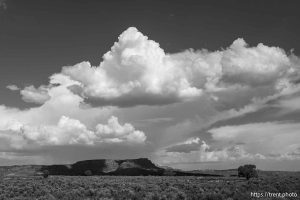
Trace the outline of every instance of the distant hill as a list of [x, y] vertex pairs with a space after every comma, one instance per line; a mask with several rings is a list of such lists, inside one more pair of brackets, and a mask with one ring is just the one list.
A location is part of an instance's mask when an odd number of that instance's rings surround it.
[[104, 175], [127, 176], [146, 176], [150, 175], [155, 176], [212, 176], [221, 176], [221, 175], [190, 172], [185, 172], [181, 170], [171, 169], [173, 168], [160, 167], [156, 165], [150, 160], [147, 158], [141, 158], [137, 159], [133, 159], [115, 160], [108, 159], [86, 160], [77, 162], [71, 165], [54, 165], [42, 166], [40, 171], [48, 170], [50, 175], [69, 175], [73, 176], [82, 175]]
[[140, 158], [138, 159], [112, 160], [108, 159], [86, 160], [77, 162], [71, 165], [50, 165], [41, 167], [41, 171], [48, 170], [50, 175], [86, 175], [88, 170], [91, 175], [132, 175], [130, 176], [137, 175], [163, 175], [164, 169], [158, 167], [147, 158]]
[[168, 167], [160, 167], [156, 165], [150, 160], [147, 158], [140, 158], [136, 159], [127, 159], [121, 160], [103, 159], [89, 160], [79, 161], [73, 164], [47, 165], [32, 165], [16, 166], [0, 167], [0, 171], [4, 171], [6, 176], [19, 176], [39, 174], [47, 169], [50, 175], [80, 176], [93, 175], [102, 175], [125, 176], [186, 176], [221, 176], [223, 175], [209, 173], [189, 172], [184, 171], [175, 169]]

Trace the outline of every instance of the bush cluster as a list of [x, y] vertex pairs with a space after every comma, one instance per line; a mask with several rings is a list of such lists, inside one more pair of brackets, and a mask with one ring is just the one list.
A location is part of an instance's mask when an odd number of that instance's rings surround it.
[[274, 192], [296, 192], [300, 195], [300, 174], [295, 173], [291, 174], [284, 174], [272, 172], [263, 174], [257, 179], [250, 179], [248, 182], [245, 178], [231, 177], [201, 177], [151, 176], [138, 176], [134, 177], [118, 176], [88, 176], [91, 174], [88, 171], [87, 176], [50, 176], [46, 179], [42, 177], [5, 177], [0, 183], [0, 200], [15, 200], [19, 199], [26, 200], [36, 199], [41, 200], [52, 199], [74, 200], [85, 199], [94, 200], [99, 199], [114, 200], [129, 199], [138, 200], [142, 199], [149, 200], [183, 200], [187, 199], [196, 200], [200, 199], [213, 200], [238, 200], [242, 199], [244, 200], [251, 199], [250, 192], [261, 192], [265, 191]]

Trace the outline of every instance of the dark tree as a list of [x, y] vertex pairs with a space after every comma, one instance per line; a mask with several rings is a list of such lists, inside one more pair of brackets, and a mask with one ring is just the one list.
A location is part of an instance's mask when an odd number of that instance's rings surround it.
[[249, 165], [240, 166], [238, 169], [238, 176], [241, 177], [245, 177], [248, 181], [251, 178], [257, 178], [258, 176], [257, 169], [256, 171], [256, 166], [254, 165], [247, 164]]
[[83, 173], [87, 176], [92, 176], [92, 171], [91, 170], [87, 170]]
[[43, 176], [44, 178], [48, 178], [49, 174], [49, 171], [47, 170], [43, 170]]

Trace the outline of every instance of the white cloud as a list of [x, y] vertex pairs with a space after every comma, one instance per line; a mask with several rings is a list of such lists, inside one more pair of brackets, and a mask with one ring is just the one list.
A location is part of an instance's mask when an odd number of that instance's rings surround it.
[[[225, 126], [208, 130], [212, 135], [213, 139], [218, 146], [222, 147], [237, 143], [243, 143], [247, 151], [252, 154], [261, 154], [267, 157], [269, 154], [287, 155], [298, 150], [296, 149], [299, 148], [300, 140], [299, 131], [300, 125], [299, 123], [283, 122], [265, 122], [263, 123], [259, 123], [247, 124], [232, 126]], [[300, 157], [295, 157], [296, 160]]]
[[204, 141], [197, 137], [195, 138], [190, 138], [183, 142], [172, 145], [166, 148], [160, 150], [156, 152], [156, 161], [159, 163], [164, 165], [180, 163], [195, 163], [218, 162], [223, 161], [250, 160], [257, 159], [257, 158], [261, 159], [265, 159], [265, 157], [259, 153], [255, 154], [250, 154], [245, 150], [244, 146], [237, 144], [222, 148], [216, 149], [213, 148]]
[[144, 143], [146, 139], [145, 135], [142, 131], [136, 130], [129, 122], [122, 125], [118, 122], [118, 118], [113, 116], [108, 120], [108, 124], [98, 124], [94, 130], [90, 130], [82, 123], [78, 120], [63, 116], [62, 116], [56, 125], [40, 125], [36, 126], [28, 124], [23, 124], [17, 121], [13, 121], [7, 124], [0, 126], [0, 138], [6, 142], [6, 150], [36, 148], [39, 146], [72, 145], [87, 145], [91, 146], [100, 145], [104, 143], [126, 143], [130, 144], [139, 143]]
[[283, 79], [289, 81], [290, 77], [298, 76], [299, 67], [295, 67], [295, 61], [286, 54], [284, 50], [278, 47], [269, 47], [260, 43], [255, 47], [249, 47], [243, 39], [236, 39], [231, 46], [226, 49], [220, 51], [210, 52], [206, 50], [197, 51], [189, 50], [181, 53], [173, 54], [166, 54], [157, 42], [150, 40], [135, 28], [130, 27], [119, 36], [119, 40], [113, 46], [110, 51], [105, 54], [99, 67], [92, 67], [89, 62], [84, 62], [68, 67], [64, 67], [61, 73], [80, 83], [75, 91], [96, 104], [103, 105], [109, 104], [123, 106], [167, 104], [182, 101], [190, 100], [200, 96], [206, 93], [212, 96], [216, 100], [220, 99], [217, 92], [230, 90], [238, 86], [247, 88], [258, 87], [263, 87], [264, 91], [255, 95], [272, 95], [278, 92], [277, 84]]
[[[7, 144], [11, 144], [12, 148], [20, 149], [24, 146], [28, 146], [29, 142], [41, 145], [46, 144], [62, 144], [75, 143], [77, 142], [89, 144], [90, 140], [86, 138], [89, 133], [88, 129], [91, 127], [95, 127], [96, 124], [105, 120], [110, 116], [113, 109], [109, 108], [93, 108], [84, 106], [82, 97], [72, 93], [68, 88], [71, 85], [77, 84], [76, 82], [71, 80], [67, 77], [59, 74], [56, 74], [50, 77], [50, 84], [47, 88], [47, 94], [49, 95], [49, 99], [40, 106], [23, 110], [16, 108], [10, 108], [0, 104], [0, 124], [1, 138], [5, 138], [6, 144], [4, 143], [0, 145], [1, 149], [8, 147]], [[78, 126], [72, 128], [69, 127], [70, 123], [77, 124]], [[68, 116], [71, 120], [66, 120], [61, 116]], [[87, 129], [80, 129], [79, 123]]]
[[62, 116], [59, 121], [57, 125], [42, 125], [36, 126], [24, 125], [20, 128], [20, 132], [17, 132], [17, 134], [21, 134], [25, 140], [31, 141], [32, 143], [40, 145], [62, 145], [81, 144], [85, 144], [89, 145], [93, 144], [93, 139], [94, 135], [92, 131], [88, 130], [87, 127], [78, 120], [72, 119], [66, 116]]
[[127, 141], [130, 142], [143, 142], [147, 139], [145, 135], [142, 131], [136, 130], [135, 129], [131, 124], [127, 123], [126, 122], [123, 126], [119, 123], [118, 118], [114, 117], [111, 117], [108, 121], [108, 125], [98, 124], [96, 127], [96, 135], [102, 138], [106, 141], [119, 142]]
[[189, 138], [182, 142], [179, 142], [162, 148], [156, 152], [155, 159], [157, 162], [163, 165], [167, 165], [185, 163], [185, 164], [189, 163], [228, 162], [246, 163], [249, 162], [257, 162], [261, 163], [262, 159], [265, 162], [288, 160], [291, 161], [296, 160], [300, 160], [300, 138], [299, 133], [300, 123], [284, 122], [266, 122], [264, 123], [259, 123], [225, 126], [208, 130], [212, 137], [209, 144], [198, 137]]
[[102, 104], [132, 105], [141, 104], [163, 104], [176, 102], [180, 99], [187, 99], [201, 94], [201, 89], [191, 86], [189, 80], [186, 79], [184, 69], [179, 68], [174, 66], [170, 57], [160, 48], [158, 43], [150, 40], [135, 28], [129, 28], [119, 36], [119, 41], [103, 56], [103, 60], [99, 67], [92, 67], [89, 62], [83, 62], [71, 67], [64, 67], [62, 73], [81, 83], [83, 92], [86, 97], [97, 99]]
[[285, 52], [281, 48], [277, 47], [270, 47], [266, 46], [261, 43], [256, 46], [258, 47], [248, 47], [247, 43], [243, 39], [239, 38], [240, 39], [235, 40], [231, 46], [223, 52], [221, 63], [222, 67], [223, 77], [222, 77], [225, 82], [240, 84], [251, 85], [255, 86], [271, 84], [275, 82], [280, 78], [284, 76], [290, 70], [291, 64], [289, 59]]
[[21, 89], [17, 86], [15, 85], [7, 85], [6, 88], [12, 91], [17, 91]]
[[11, 119], [17, 120], [25, 124], [31, 124], [35, 125], [46, 124], [52, 125], [57, 123], [57, 122], [63, 115], [68, 116], [71, 118], [77, 119], [89, 126], [94, 126], [97, 122], [105, 120], [110, 116], [113, 109], [109, 107], [105, 108], [92, 108], [85, 106], [83, 102], [83, 98], [73, 93], [67, 88], [71, 85], [77, 84], [77, 82], [71, 80], [67, 77], [59, 74], [55, 74], [50, 77], [50, 83], [47, 87], [47, 92], [50, 98], [43, 104], [38, 107], [23, 110], [11, 108], [2, 107], [2, 111], [0, 113], [0, 117], [4, 121]]
[[[299, 82], [300, 78], [299, 58], [293, 54], [287, 55], [280, 47], [271, 47], [261, 44], [251, 47], [242, 39], [237, 39], [227, 48], [213, 52], [206, 50], [188, 50], [174, 54], [168, 54], [161, 48], [157, 42], [150, 40], [135, 28], [129, 28], [119, 36], [118, 40], [104, 56], [99, 66], [93, 66], [88, 62], [82, 62], [72, 66], [63, 67], [61, 72], [52, 75], [48, 85], [39, 87], [29, 86], [20, 91], [23, 99], [28, 102], [40, 104], [36, 107], [25, 109], [9, 108], [4, 105], [0, 105], [0, 133], [2, 140], [0, 144], [0, 150], [10, 148], [19, 149], [30, 147], [53, 145], [69, 145], [80, 144], [84, 146], [97, 146], [97, 144], [138, 143], [144, 143], [146, 139], [144, 132], [134, 128], [141, 126], [148, 135], [155, 148], [169, 147], [163, 150], [162, 155], [168, 155], [174, 160], [216, 161], [240, 158], [262, 158], [268, 154], [293, 155], [298, 153], [291, 146], [293, 140], [283, 140], [290, 149], [280, 148], [283, 152], [274, 152], [277, 148], [274, 136], [261, 131], [255, 126], [261, 126], [267, 133], [274, 130], [266, 124], [249, 126], [233, 127], [229, 130], [225, 127], [215, 128], [210, 130], [215, 140], [214, 144], [203, 141], [196, 137], [192, 139], [187, 139], [200, 130], [205, 129], [219, 121], [241, 116], [248, 113], [257, 111], [268, 106], [268, 102], [287, 96], [297, 94], [300, 90]], [[282, 100], [276, 105], [291, 111], [297, 107], [297, 98]], [[236, 128], [242, 128], [240, 133], [229, 140], [218, 139], [218, 135], [221, 130], [227, 131], [229, 136]], [[254, 144], [260, 136], [264, 141], [269, 136], [272, 142], [265, 150], [261, 148], [253, 149], [259, 146]], [[289, 133], [286, 138], [299, 138], [295, 134], [292, 123], [288, 123], [284, 130]], [[255, 139], [241, 134], [246, 130], [256, 130]], [[281, 138], [286, 134], [280, 133], [274, 128], [276, 137]], [[10, 85], [6, 88], [13, 90], [19, 90], [17, 86]], [[114, 115], [129, 123], [121, 124]], [[244, 142], [245, 145], [235, 145], [230, 142]], [[137, 106], [133, 108], [119, 108], [131, 106]], [[252, 143], [248, 145], [247, 141]]]
[[21, 89], [20, 94], [22, 95], [22, 99], [26, 102], [34, 103], [38, 104], [42, 104], [49, 100], [50, 98], [49, 94], [48, 93], [48, 88], [45, 86], [40, 86], [39, 88], [35, 88], [33, 85], [25, 87], [22, 91]]

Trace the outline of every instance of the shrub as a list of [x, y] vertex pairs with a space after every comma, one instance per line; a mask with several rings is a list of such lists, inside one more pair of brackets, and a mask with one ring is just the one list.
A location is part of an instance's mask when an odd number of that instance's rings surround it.
[[91, 170], [87, 170], [83, 173], [87, 176], [92, 176], [93, 175]]
[[43, 176], [44, 178], [48, 178], [49, 174], [49, 171], [47, 170], [43, 170]]
[[256, 171], [256, 166], [254, 165], [247, 164], [249, 165], [240, 166], [238, 169], [238, 176], [241, 177], [246, 177], [247, 180], [249, 180], [249, 179], [254, 177], [257, 178], [258, 176], [257, 169]]

